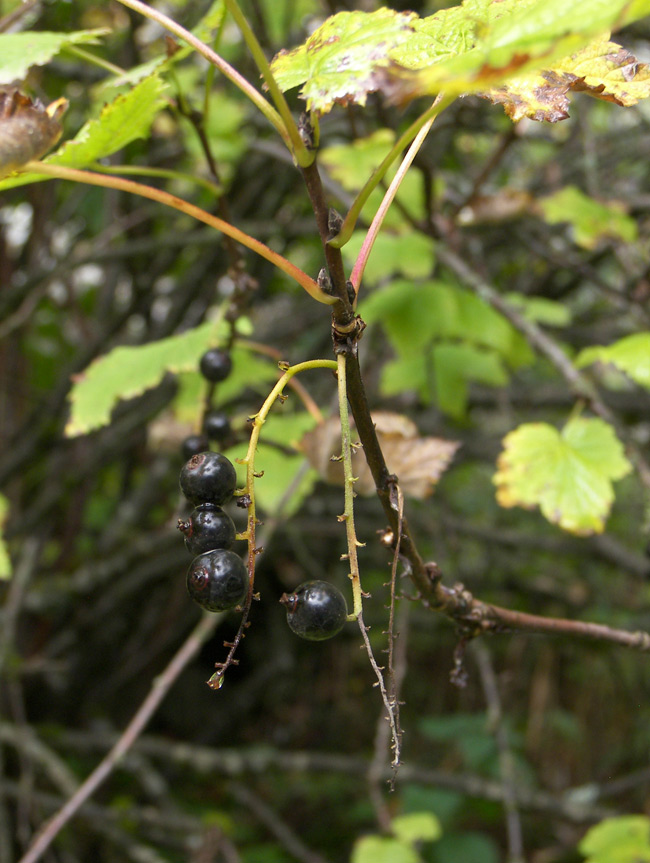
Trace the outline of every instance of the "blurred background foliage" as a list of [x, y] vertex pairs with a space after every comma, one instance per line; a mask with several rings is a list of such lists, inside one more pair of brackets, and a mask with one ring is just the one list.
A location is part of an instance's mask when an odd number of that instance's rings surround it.
[[[650, 686], [645, 656], [609, 646], [523, 635], [498, 635], [467, 651], [465, 689], [449, 684], [458, 637], [447, 621], [405, 599], [399, 608], [405, 762], [392, 795], [374, 767], [386, 765], [381, 703], [355, 626], [327, 644], [302, 643], [288, 631], [278, 597], [307, 578], [326, 578], [346, 589], [341, 491], [322, 482], [293, 447], [311, 422], [293, 393], [270, 425], [260, 456], [264, 554], [260, 557], [251, 629], [220, 693], [204, 686], [238, 621], [226, 614], [200, 655], [181, 675], [139, 742], [56, 842], [50, 861], [178, 860], [277, 863], [349, 860], [355, 842], [401, 814], [431, 812], [442, 838], [418, 842], [386, 859], [439, 863], [494, 863], [508, 858], [503, 798], [514, 781], [527, 857], [533, 863], [574, 863], [585, 829], [609, 814], [650, 812], [648, 745]], [[0, 193], [0, 481], [8, 503], [5, 532], [15, 575], [1, 586], [0, 861], [16, 860], [36, 829], [101, 759], [200, 616], [185, 593], [186, 554], [177, 528], [182, 439], [197, 429], [205, 397], [198, 373], [185, 372], [116, 407], [111, 425], [84, 437], [64, 438], [71, 382], [95, 359], [117, 345], [140, 345], [197, 327], [233, 292], [222, 236], [154, 203], [113, 191], [48, 181]], [[405, 413], [421, 431], [463, 443], [431, 499], [409, 502], [410, 520], [423, 554], [481, 598], [516, 609], [650, 630], [648, 516], [639, 480], [630, 475], [616, 486], [616, 501], [603, 536], [569, 537], [535, 512], [498, 508], [492, 481], [502, 436], [522, 422], [565, 423], [575, 403], [567, 385], [510, 325], [437, 266], [431, 244], [418, 228], [444, 223], [452, 232], [457, 253], [546, 327], [570, 354], [648, 328], [650, 300], [649, 104], [626, 109], [577, 97], [565, 123], [512, 125], [500, 109], [474, 98], [460, 99], [437, 120], [371, 257], [359, 310], [370, 322], [360, 347], [372, 407]], [[209, 90], [207, 131], [232, 221], [315, 276], [323, 263], [302, 180], [266, 123], [238, 93], [216, 76]], [[243, 345], [234, 352], [234, 375], [215, 394], [235, 428], [230, 457], [245, 455], [248, 416], [257, 412], [275, 377], [275, 356], [294, 363], [332, 353], [327, 312], [264, 261], [245, 253], [246, 272], [258, 283], [242, 307], [244, 338], [276, 350], [270, 356]], [[91, 52], [126, 70], [164, 51], [164, 32], [115, 3], [4, 2], [0, 14], [20, 29], [65, 31], [106, 26], [110, 31]], [[169, 107], [156, 118], [150, 138], [132, 143], [110, 163], [164, 169], [212, 180], [196, 131], [181, 108], [204, 109], [206, 63], [190, 55], [167, 73]], [[370, 99], [367, 109], [336, 109], [322, 121], [323, 160], [331, 202], [343, 212], [364, 169], [417, 114]], [[70, 137], [115, 94], [115, 76], [70, 50], [30, 74], [24, 90], [46, 103], [64, 95], [70, 102], [64, 137]], [[375, 0], [250, 0], [243, 5], [268, 55], [297, 43], [326, 16], [342, 9], [375, 9]], [[378, 657], [384, 648], [389, 560], [376, 535], [385, 524], [377, 500], [359, 497], [356, 506], [367, 620]], [[610, 370], [602, 394], [641, 448], [649, 449], [649, 392]], [[474, 322], [468, 330], [419, 318], [412, 291], [427, 292], [433, 280], [446, 303]], [[221, 53], [254, 82], [259, 79], [233, 24], [226, 20], [216, 35]], [[335, 385], [328, 373], [306, 374], [303, 383], [326, 415], [334, 409]], [[217, 213], [210, 191], [187, 180], [150, 181]], [[169, 2], [164, 9], [190, 29], [208, 11], [208, 2]], [[648, 59], [650, 30], [646, 20], [621, 35], [623, 44]], [[441, 346], [455, 371], [446, 378], [430, 374]], [[591, 205], [584, 198], [620, 202], [618, 222]], [[428, 14], [444, 3], [396, 2], [391, 5]], [[501, 717], [496, 717], [490, 674], [495, 678]], [[232, 510], [241, 531], [244, 513]]]

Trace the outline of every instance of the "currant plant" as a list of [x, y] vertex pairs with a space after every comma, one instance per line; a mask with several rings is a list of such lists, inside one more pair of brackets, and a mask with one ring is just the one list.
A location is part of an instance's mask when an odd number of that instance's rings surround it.
[[[302, 401], [312, 432], [324, 436], [325, 462], [343, 484], [341, 522], [348, 550], [333, 581], [350, 581], [351, 607], [333, 582], [312, 579], [282, 597], [291, 629], [308, 640], [326, 640], [357, 620], [387, 713], [394, 769], [400, 764], [399, 670], [394, 659], [399, 571], [411, 580], [409, 598], [451, 619], [460, 634], [451, 679], [464, 680], [464, 647], [478, 635], [506, 630], [566, 634], [650, 651], [650, 635], [574, 619], [548, 618], [481, 601], [423, 553], [429, 543], [412, 532], [405, 497], [407, 479], [423, 479], [428, 491], [447, 466], [458, 443], [415, 449], [414, 434], [401, 428], [384, 431], [370, 409], [362, 367], [364, 329], [388, 346], [379, 384], [383, 397], [410, 393], [459, 423], [465, 419], [471, 384], [501, 387], [539, 356], [565, 380], [572, 402], [561, 430], [543, 420], [519, 424], [505, 436], [492, 479], [501, 508], [538, 509], [545, 520], [578, 537], [601, 534], [615, 498], [614, 484], [635, 472], [645, 508], [650, 512], [650, 468], [641, 437], [630, 433], [601, 392], [612, 372], [648, 390], [649, 331], [625, 336], [608, 345], [590, 344], [572, 357], [545, 330], [563, 316], [561, 305], [500, 292], [458, 253], [457, 232], [481, 219], [480, 183], [445, 219], [416, 208], [410, 185], [425, 144], [462, 97], [471, 95], [503, 107], [513, 123], [567, 119], [572, 95], [580, 93], [627, 108], [650, 95], [649, 68], [611, 38], [611, 31], [639, 21], [650, 12], [647, 0], [590, 0], [574, 5], [546, 0], [472, 0], [426, 17], [385, 8], [331, 14], [300, 46], [279, 52], [270, 62], [237, 0], [215, 1], [192, 31], [141, 0], [120, 0], [122, 7], [168, 33], [167, 49], [143, 68], [123, 70], [95, 54], [104, 31], [0, 33], [0, 177], [0, 191], [53, 179], [126, 193], [202, 224], [223, 236], [229, 264], [227, 289], [214, 316], [196, 327], [149, 344], [115, 347], [76, 376], [70, 395], [69, 438], [107, 427], [118, 404], [163, 385], [170, 374], [178, 380], [177, 405], [191, 405], [191, 433], [182, 439], [181, 489], [194, 511], [178, 525], [194, 558], [187, 575], [188, 593], [208, 612], [241, 609], [240, 627], [208, 684], [218, 690], [247, 630], [253, 600], [263, 588], [256, 579], [258, 511], [269, 480], [271, 457], [263, 445], [287, 446], [287, 433], [265, 439], [290, 386]], [[310, 273], [275, 250], [274, 236], [265, 243], [235, 225], [228, 211], [226, 185], [210, 148], [210, 88], [218, 75], [247, 98], [302, 179], [320, 242], [321, 271]], [[254, 340], [256, 280], [247, 273], [241, 249], [254, 253], [283, 278], [323, 306], [323, 330], [330, 328], [334, 358], [291, 363]], [[354, 463], [362, 455], [385, 515], [379, 539], [392, 561], [385, 670], [375, 660], [366, 626], [354, 497], [362, 489]], [[514, 196], [499, 206], [549, 225], [570, 222], [577, 247], [592, 247], [605, 236], [635, 241], [637, 225], [613, 200], [597, 201], [570, 185], [546, 196]], [[54, 151], [68, 118], [77, 119], [62, 96], [45, 107], [15, 84], [67, 52], [101, 70], [109, 98], [101, 111]], [[115, 154], [162, 126], [170, 112], [191, 125], [210, 178], [170, 169], [115, 165]], [[381, 98], [388, 111], [414, 104], [423, 97], [427, 106], [398, 133], [360, 134], [352, 146], [328, 139], [327, 116], [344, 108], [360, 129], [367, 104]], [[336, 377], [338, 443], [326, 439], [327, 421], [297, 376], [317, 369]], [[227, 23], [237, 27], [263, 84], [259, 87], [233, 67], [218, 46]], [[209, 64], [202, 112], [194, 109], [186, 95], [183, 64], [194, 52]], [[269, 393], [257, 414], [236, 423], [225, 406], [252, 382]], [[246, 514], [246, 564], [233, 549], [237, 529], [223, 508], [233, 497]], [[417, 860], [416, 840], [433, 841], [429, 823], [426, 834], [402, 843], [402, 852]], [[293, 107], [296, 87], [305, 109], [300, 117]], [[430, 172], [426, 193], [430, 204], [437, 192]], [[368, 284], [394, 274], [369, 295]], [[398, 441], [407, 455], [391, 462]], [[246, 471], [241, 488], [233, 461]], [[211, 441], [227, 449], [227, 454], [210, 451]], [[515, 132], [504, 137], [504, 149], [516, 139]]]

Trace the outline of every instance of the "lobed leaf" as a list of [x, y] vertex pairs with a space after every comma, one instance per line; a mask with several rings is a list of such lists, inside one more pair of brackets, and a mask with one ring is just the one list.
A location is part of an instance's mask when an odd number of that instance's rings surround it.
[[158, 384], [167, 372], [177, 373], [196, 370], [201, 356], [206, 349], [217, 342], [225, 333], [223, 324], [219, 321], [206, 323], [192, 330], [147, 345], [118, 347], [92, 362], [82, 374], [76, 376], [70, 394], [71, 413], [64, 433], [69, 437], [84, 434], [109, 424], [112, 411], [118, 401], [135, 397]]
[[602, 532], [614, 498], [612, 481], [620, 479], [631, 471], [631, 466], [625, 455], [612, 427], [600, 419], [574, 418], [567, 423], [561, 433], [546, 423], [523, 424], [504, 438], [504, 448], [498, 460], [498, 469], [493, 481], [497, 487], [497, 502], [504, 507], [521, 506], [528, 509], [539, 506], [543, 515], [551, 522], [572, 533], [586, 535]]
[[104, 28], [99, 29], [85, 30], [68, 33], [61, 33], [42, 31], [34, 31], [4, 34], [0, 34], [0, 84], [7, 84], [23, 80], [31, 67], [44, 65], [69, 45], [82, 44], [98, 44], [100, 37], [111, 31]]
[[[344, 12], [329, 18], [298, 48], [276, 55], [271, 68], [283, 91], [301, 85], [301, 97], [307, 100], [307, 108], [325, 114], [335, 103], [364, 105], [370, 92], [380, 91], [397, 103], [444, 90], [447, 95], [492, 91], [516, 75], [520, 80], [510, 91], [489, 92], [489, 98], [506, 103], [514, 118], [539, 115], [538, 119], [562, 119], [566, 114], [563, 101], [569, 88], [582, 89], [625, 105], [647, 96], [647, 70], [624, 49], [603, 40], [604, 34], [650, 13], [650, 0], [584, 0], [578, 5], [561, 0], [464, 0], [463, 4], [422, 19], [412, 13], [400, 13], [384, 9], [372, 13]], [[524, 76], [538, 75], [540, 70], [552, 70], [551, 78], [535, 82]]]
[[290, 51], [282, 51], [272, 60], [271, 71], [283, 92], [303, 84], [300, 96], [306, 100], [308, 109], [324, 113], [330, 110], [335, 103], [365, 105], [368, 94], [381, 88], [381, 71], [391, 63], [391, 51], [408, 40], [412, 33], [411, 23], [416, 17], [414, 13], [401, 13], [383, 7], [373, 12], [341, 12], [329, 18], [300, 46]]
[[650, 389], [650, 332], [642, 332], [625, 337], [609, 346], [598, 346], [587, 348], [581, 351], [575, 362], [576, 367], [582, 368], [596, 362], [608, 363], [614, 365], [638, 384]]

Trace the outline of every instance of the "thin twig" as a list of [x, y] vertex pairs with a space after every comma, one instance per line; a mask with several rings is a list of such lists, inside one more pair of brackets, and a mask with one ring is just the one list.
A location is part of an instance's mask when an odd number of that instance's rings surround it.
[[18, 863], [36, 863], [48, 848], [62, 829], [110, 774], [123, 756], [133, 745], [182, 671], [198, 652], [202, 645], [213, 632], [224, 615], [206, 614], [181, 646], [161, 675], [154, 680], [151, 691], [142, 703], [118, 740], [101, 762], [66, 803], [50, 820], [45, 823], [22, 858]]
[[513, 754], [509, 743], [508, 734], [504, 721], [497, 681], [488, 648], [483, 642], [474, 642], [472, 646], [479, 670], [482, 686], [487, 704], [490, 729], [494, 735], [499, 755], [499, 766], [503, 790], [503, 800], [506, 817], [506, 824], [508, 843], [508, 863], [524, 863], [524, 853], [522, 827], [516, 797], [516, 778]]

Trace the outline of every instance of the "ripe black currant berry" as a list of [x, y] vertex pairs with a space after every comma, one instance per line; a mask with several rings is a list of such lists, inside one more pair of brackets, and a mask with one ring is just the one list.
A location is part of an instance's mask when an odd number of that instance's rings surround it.
[[291, 630], [297, 635], [307, 640], [318, 641], [329, 639], [338, 633], [346, 622], [347, 614], [347, 605], [343, 594], [332, 584], [319, 579], [301, 584], [292, 594], [283, 594], [280, 600], [287, 610], [287, 622]]
[[235, 540], [236, 532], [235, 526], [231, 518], [219, 507], [208, 504], [204, 504], [194, 509], [187, 521], [179, 520], [178, 527], [185, 536], [185, 546], [192, 555], [199, 555], [212, 550], [231, 548]]
[[191, 457], [183, 467], [180, 474], [180, 486], [182, 492], [188, 500], [196, 505], [207, 503], [219, 506], [228, 500], [232, 496], [236, 486], [236, 474], [235, 469], [231, 462], [222, 454], [208, 451], [197, 454]]
[[248, 573], [246, 567], [240, 557], [230, 550], [218, 549], [199, 555], [192, 561], [187, 574], [187, 586], [190, 597], [205, 610], [215, 612], [227, 610], [241, 604], [245, 599], [248, 588]]
[[184, 459], [188, 460], [194, 455], [209, 449], [209, 441], [207, 435], [191, 435], [183, 441], [181, 449]]
[[204, 419], [203, 427], [205, 434], [210, 440], [221, 441], [229, 437], [231, 430], [229, 418], [225, 412], [217, 410], [211, 410], [206, 415]]
[[204, 378], [213, 383], [217, 383], [226, 379], [230, 374], [232, 367], [232, 361], [229, 353], [223, 350], [217, 349], [210, 349], [201, 357], [199, 366], [200, 371]]

